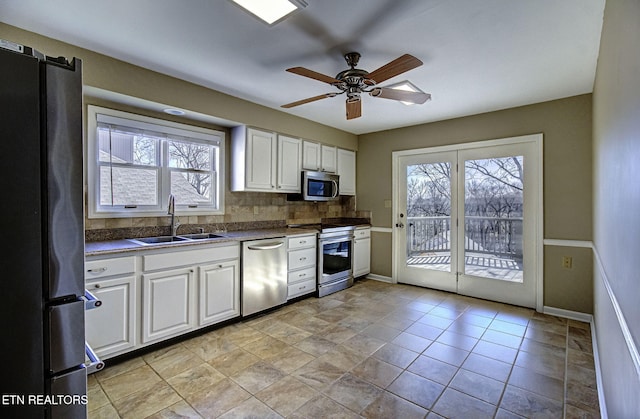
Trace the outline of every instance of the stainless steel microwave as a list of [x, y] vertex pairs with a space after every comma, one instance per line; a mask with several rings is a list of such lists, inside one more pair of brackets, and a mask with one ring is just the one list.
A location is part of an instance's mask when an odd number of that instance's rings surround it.
[[306, 201], [330, 201], [338, 198], [339, 192], [339, 175], [322, 172], [308, 171], [302, 171], [302, 189], [301, 198]]

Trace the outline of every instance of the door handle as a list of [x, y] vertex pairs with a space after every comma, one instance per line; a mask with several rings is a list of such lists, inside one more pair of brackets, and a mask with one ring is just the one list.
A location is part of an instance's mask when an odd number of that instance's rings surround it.
[[402, 223], [397, 223], [394, 225], [398, 228], [404, 228], [404, 224]]

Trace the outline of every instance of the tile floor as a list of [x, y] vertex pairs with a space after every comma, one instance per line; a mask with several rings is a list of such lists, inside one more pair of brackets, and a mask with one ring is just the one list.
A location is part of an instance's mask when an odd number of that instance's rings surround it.
[[215, 417], [236, 418], [425, 418], [517, 418], [521, 417], [576, 418], [599, 417], [599, 412], [590, 329], [588, 324], [540, 314], [535, 311], [411, 286], [388, 284], [372, 280], [360, 280], [352, 288], [320, 299], [309, 298], [265, 315], [226, 327], [110, 367], [89, 377], [89, 418], [211, 418]]

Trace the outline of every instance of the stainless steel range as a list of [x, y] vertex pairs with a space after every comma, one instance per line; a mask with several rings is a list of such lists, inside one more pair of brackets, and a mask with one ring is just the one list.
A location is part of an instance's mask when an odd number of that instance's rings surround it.
[[318, 283], [318, 296], [322, 297], [347, 288], [353, 285], [354, 280], [353, 273], [353, 254], [354, 232], [355, 226], [322, 225], [318, 238], [318, 269], [317, 273]]

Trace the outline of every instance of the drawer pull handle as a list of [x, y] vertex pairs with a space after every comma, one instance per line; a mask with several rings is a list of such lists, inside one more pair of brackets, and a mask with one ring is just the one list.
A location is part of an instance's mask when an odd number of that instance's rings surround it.
[[303, 286], [299, 287], [299, 290], [302, 290], [306, 288], [306, 286]]
[[306, 240], [302, 240], [298, 242], [300, 243], [298, 244], [306, 244]]
[[89, 269], [88, 268], [87, 272], [96, 274], [98, 273], [102, 273], [104, 272], [109, 268], [105, 267], [99, 267], [101, 268]]
[[302, 257], [298, 260], [303, 261], [307, 259], [308, 258], [304, 257]]
[[303, 273], [299, 274], [299, 277], [305, 277], [306, 275], [306, 273]]

